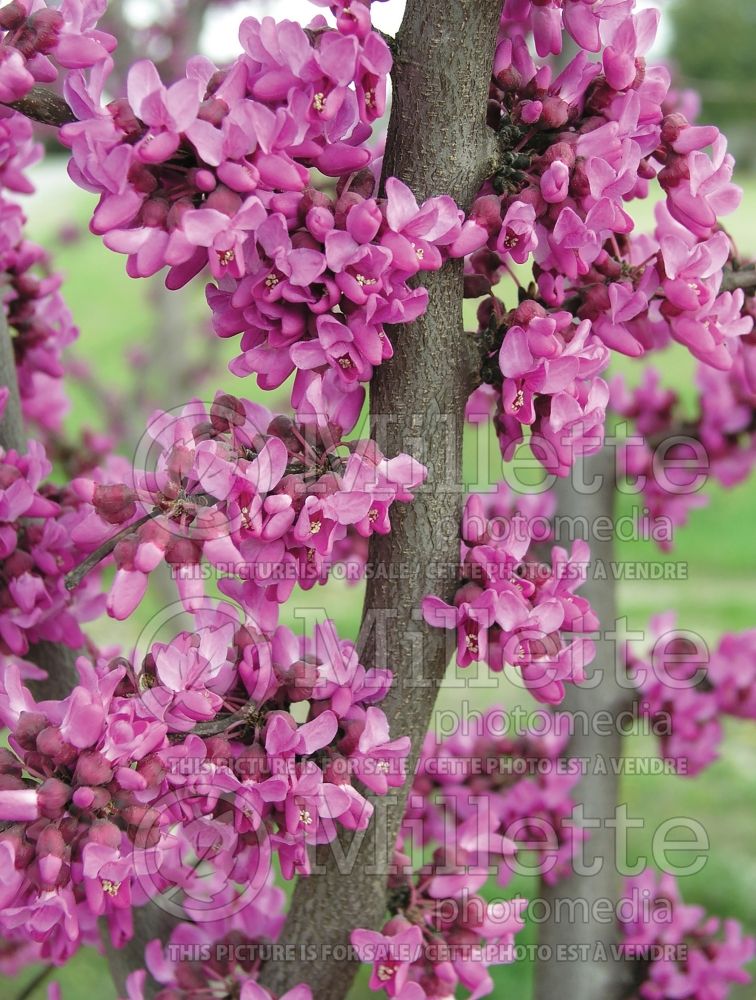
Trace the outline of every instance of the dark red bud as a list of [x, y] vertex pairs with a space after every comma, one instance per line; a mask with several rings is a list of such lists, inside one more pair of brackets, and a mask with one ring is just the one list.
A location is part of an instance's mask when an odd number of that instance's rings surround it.
[[527, 299], [520, 303], [512, 314], [512, 325], [527, 326], [535, 317], [546, 317], [546, 310], [537, 302], [531, 299]]
[[541, 121], [547, 126], [551, 128], [559, 128], [568, 122], [569, 115], [569, 107], [562, 99], [552, 95], [545, 97], [543, 101], [543, 108], [541, 116]]
[[122, 98], [113, 101], [108, 104], [107, 108], [116, 126], [129, 138], [135, 138], [141, 135], [143, 129], [142, 125], [136, 117], [130, 105], [126, 99]]
[[263, 747], [258, 742], [244, 748], [242, 753], [236, 760], [234, 764], [234, 770], [242, 779], [246, 778], [250, 778], [254, 780], [261, 780], [267, 776], [267, 755]]
[[69, 800], [71, 792], [70, 786], [56, 778], [47, 778], [40, 787], [38, 793], [39, 806], [41, 815], [51, 819], [57, 819], [61, 817]]
[[94, 489], [93, 504], [99, 516], [111, 524], [121, 524], [133, 517], [136, 511], [135, 492], [124, 484], [108, 485], [97, 484]]
[[230, 764], [234, 758], [234, 754], [230, 742], [220, 734], [209, 738], [205, 741], [207, 753], [207, 758], [217, 764]]
[[92, 786], [104, 785], [111, 781], [113, 776], [113, 768], [103, 755], [97, 751], [88, 751], [81, 754], [77, 762], [75, 773], [75, 779], [78, 784]]
[[324, 780], [332, 784], [341, 785], [349, 785], [351, 782], [349, 771], [349, 764], [346, 758], [337, 753], [329, 762], [324, 771]]
[[58, 727], [48, 726], [38, 734], [36, 744], [38, 752], [51, 760], [58, 766], [69, 766], [76, 758], [77, 751], [71, 744], [64, 740]]
[[14, 46], [28, 59], [37, 54], [47, 54], [53, 50], [58, 41], [61, 28], [64, 22], [62, 15], [57, 10], [43, 9], [31, 15], [14, 39]]
[[201, 120], [208, 122], [216, 126], [220, 126], [229, 112], [229, 107], [227, 103], [220, 99], [211, 97], [204, 101], [200, 107], [197, 117]]
[[40, 713], [23, 711], [19, 713], [19, 718], [15, 732], [15, 737], [18, 743], [24, 750], [31, 751], [36, 749], [36, 739], [40, 732], [48, 726], [48, 721], [46, 717]]
[[6, 748], [0, 746], [0, 774], [20, 774], [22, 770], [22, 765], [16, 755]]
[[50, 855], [61, 858], [66, 854], [66, 843], [62, 834], [58, 828], [53, 824], [48, 824], [38, 837], [36, 845], [36, 853], [38, 857], [44, 857]]
[[106, 820], [97, 820], [91, 827], [87, 836], [87, 841], [116, 849], [120, 847], [122, 834], [119, 828], [111, 822]]
[[227, 187], [223, 185], [219, 185], [216, 189], [209, 194], [205, 202], [205, 207], [214, 209], [231, 217], [238, 211], [242, 203], [242, 199], [239, 194], [231, 190]]
[[27, 17], [27, 13], [23, 5], [16, 0], [11, 0], [13, 1], [0, 9], [0, 29], [5, 30], [16, 30], [23, 24]]
[[210, 421], [215, 430], [222, 433], [228, 430], [232, 426], [243, 426], [246, 420], [246, 414], [242, 402], [236, 397], [229, 394], [218, 394], [212, 404], [210, 412]]
[[150, 787], [156, 787], [161, 783], [165, 775], [166, 771], [165, 765], [158, 756], [154, 754], [150, 754], [138, 762], [136, 770], [144, 779]]

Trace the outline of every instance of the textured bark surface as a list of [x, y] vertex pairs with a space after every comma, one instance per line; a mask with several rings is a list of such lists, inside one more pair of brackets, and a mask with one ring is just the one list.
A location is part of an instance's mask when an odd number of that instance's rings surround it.
[[0, 422], [0, 447], [6, 450], [24, 451], [26, 447], [26, 437], [21, 408], [15, 361], [12, 339], [3, 315], [0, 311], [0, 386], [8, 390], [8, 396]]
[[[618, 776], [613, 772], [612, 759], [620, 759], [623, 742], [615, 726], [609, 735], [598, 735], [591, 723], [597, 712], [616, 714], [627, 707], [628, 691], [618, 682], [616, 642], [606, 634], [614, 630], [616, 619], [616, 586], [612, 578], [613, 542], [598, 542], [589, 532], [591, 551], [591, 573], [580, 593], [589, 599], [600, 621], [596, 661], [586, 670], [590, 677], [600, 676], [600, 683], [584, 687], [569, 685], [559, 711], [578, 712], [589, 724], [577, 724], [567, 754], [587, 760], [587, 772], [573, 794], [573, 799], [583, 807], [586, 820], [600, 820], [600, 826], [590, 829], [590, 837], [583, 854], [587, 867], [600, 858], [602, 867], [595, 875], [573, 874], [553, 887], [545, 886], [542, 894], [555, 914], [561, 909], [562, 918], [542, 924], [539, 943], [550, 948], [550, 957], [537, 963], [535, 1000], [554, 1000], [558, 997], [578, 997], [582, 1000], [616, 1000], [625, 995], [627, 968], [612, 957], [612, 947], [618, 943], [616, 924], [596, 921], [593, 917], [593, 903], [602, 898], [616, 903], [621, 885], [615, 862], [615, 829], [605, 822], [614, 818], [618, 795]], [[575, 482], [590, 483], [594, 477], [602, 476], [602, 488], [593, 494], [577, 490], [569, 479], [557, 485], [559, 518], [586, 519], [589, 526], [600, 517], [614, 518], [615, 491], [614, 452], [607, 450], [578, 463]], [[556, 948], [567, 946], [563, 954], [572, 946], [587, 946], [588, 960], [557, 961]], [[588, 919], [584, 919], [583, 903], [574, 909], [575, 919], [567, 920], [564, 915], [570, 913], [565, 901], [585, 901]], [[594, 768], [595, 761], [602, 761], [606, 766]]]
[[43, 86], [34, 86], [25, 97], [18, 101], [8, 104], [9, 107], [23, 114], [34, 121], [57, 128], [76, 121], [76, 117], [64, 99], [53, 91]]
[[[449, 571], [458, 562], [461, 503], [461, 453], [464, 403], [471, 387], [462, 316], [462, 266], [458, 261], [424, 277], [430, 298], [428, 311], [419, 321], [391, 333], [396, 356], [377, 370], [370, 389], [374, 436], [387, 456], [406, 451], [429, 467], [429, 479], [411, 504], [393, 508], [391, 535], [373, 537], [369, 557], [375, 571], [366, 591], [362, 662], [395, 671], [394, 687], [384, 705], [393, 736], [410, 735], [413, 745], [408, 768], [412, 774], [449, 658], [446, 634], [419, 622], [418, 609], [425, 594], [438, 593], [450, 600], [455, 587]], [[466, 208], [492, 167], [495, 143], [483, 120], [502, 0], [457, 0], [451, 5], [433, 0], [410, 0], [395, 46], [394, 95], [384, 173], [404, 180], [419, 199], [446, 193]], [[320, 850], [317, 860], [326, 870], [298, 881], [281, 943], [292, 948], [297, 957], [265, 966], [262, 979], [277, 995], [303, 980], [312, 986], [315, 1000], [342, 1000], [356, 972], [355, 962], [329, 960], [327, 949], [347, 945], [354, 926], [379, 928], [386, 910], [386, 875], [410, 783], [388, 801], [376, 801], [376, 814], [350, 865], [339, 865], [330, 848]], [[358, 843], [345, 834], [338, 843], [347, 858]]]

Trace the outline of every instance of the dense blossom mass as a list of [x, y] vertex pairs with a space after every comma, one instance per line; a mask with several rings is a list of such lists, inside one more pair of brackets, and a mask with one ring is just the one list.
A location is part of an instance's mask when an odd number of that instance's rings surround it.
[[[719, 220], [740, 202], [723, 136], [686, 118], [665, 68], [646, 63], [659, 15], [628, 0], [504, 0], [486, 115], [501, 156], [467, 213], [443, 193], [421, 203], [400, 177], [381, 177], [391, 48], [372, 24], [369, 0], [313, 0], [321, 12], [306, 26], [269, 17], [241, 21], [239, 57], [221, 68], [198, 54], [179, 66], [139, 59], [122, 72], [103, 0], [14, 0], [0, 7], [0, 266], [17, 383], [0, 393], [0, 417], [22, 415], [39, 440], [4, 440], [0, 455], [0, 719], [8, 737], [0, 756], [0, 967], [9, 974], [36, 960], [61, 966], [84, 945], [99, 946], [102, 923], [116, 948], [132, 940], [139, 907], [158, 901], [174, 921], [169, 939], [152, 941], [127, 986], [129, 1000], [150, 996], [149, 976], [165, 1000], [206, 996], [247, 1000], [312, 1000], [307, 984], [276, 997], [261, 983], [268, 948], [284, 926], [284, 895], [273, 879], [309, 875], [313, 847], [369, 825], [374, 800], [406, 784], [411, 740], [388, 725], [391, 671], [361, 663], [362, 652], [326, 619], [305, 637], [280, 624], [280, 610], [294, 592], [327, 582], [342, 567], [351, 580], [368, 573], [367, 541], [424, 487], [428, 471], [409, 454], [383, 454], [376, 441], [356, 433], [371, 376], [429, 305], [422, 274], [463, 257], [466, 297], [477, 300], [479, 384], [467, 402], [468, 419], [493, 426], [507, 461], [525, 441], [548, 473], [566, 477], [577, 458], [601, 449], [609, 406], [631, 427], [621, 450], [621, 470], [645, 498], [644, 519], [680, 525], [701, 501], [700, 475], [731, 486], [747, 476], [756, 457], [754, 301], [734, 279], [745, 265]], [[474, 1000], [495, 990], [490, 967], [513, 961], [528, 905], [508, 888], [519, 854], [534, 855], [547, 885], [565, 877], [589, 833], [572, 819], [580, 763], [570, 758], [568, 714], [540, 708], [517, 730], [497, 707], [442, 739], [430, 734], [420, 751], [387, 889], [387, 923], [351, 933], [354, 955], [372, 966], [370, 987], [398, 1000], [449, 1000], [460, 986]], [[70, 113], [60, 132], [73, 182], [99, 196], [90, 227], [138, 279], [164, 271], [169, 291], [202, 276], [215, 334], [240, 342], [231, 370], [267, 391], [287, 385], [292, 411], [284, 415], [228, 392], [152, 415], [132, 463], [109, 454], [115, 442], [90, 432], [75, 450], [62, 445], [64, 350], [78, 334], [45, 251], [28, 241], [16, 196], [32, 192], [26, 171], [42, 154], [25, 116], [37, 87], [60, 82]], [[516, 496], [504, 484], [466, 499], [458, 568], [447, 599], [429, 593], [417, 614], [455, 637], [456, 664], [509, 672], [541, 703], [557, 706], [593, 661], [599, 620], [580, 590], [591, 565], [587, 543], [556, 544], [554, 495]], [[711, 654], [664, 618], [653, 623], [651, 649], [627, 646], [628, 697], [680, 774], [695, 774], [717, 757], [722, 715], [754, 719], [755, 632], [726, 635]], [[647, 872], [629, 883], [621, 929], [641, 1000], [721, 1000], [753, 954], [753, 941], [682, 902], [673, 880]], [[81, 627], [101, 613], [128, 620], [166, 566], [177, 591], [182, 630], [141, 637], [134, 651], [98, 647]], [[683, 422], [681, 400], [648, 368], [637, 386], [603, 378], [614, 352], [636, 358], [670, 346], [697, 359], [698, 412]], [[76, 662], [76, 676], [62, 699], [27, 686], [46, 679], [44, 651], [54, 645]], [[637, 234], [628, 203], [660, 190], [653, 234]], [[578, 51], [557, 74], [551, 65], [567, 35]], [[493, 903], [482, 891], [494, 872], [505, 896]], [[151, 35], [168, 38], [182, 18]], [[678, 949], [656, 960], [657, 943]]]
[[[464, 582], [456, 594], [454, 607], [431, 595], [423, 603], [423, 613], [429, 624], [457, 630], [457, 664], [463, 667], [479, 659], [487, 662], [493, 671], [501, 672], [508, 663], [519, 668], [524, 684], [538, 701], [555, 704], [564, 698], [564, 682], [577, 683], [584, 678], [584, 666], [591, 662], [595, 653], [593, 641], [578, 634], [594, 632], [599, 624], [587, 601], [574, 593], [585, 580], [589, 550], [585, 542], [575, 541], [571, 555], [563, 547], [553, 546], [548, 564], [538, 557], [537, 546], [546, 542], [543, 532], [554, 509], [553, 497], [546, 493], [538, 497], [515, 497], [503, 483], [491, 494], [473, 494], [467, 501], [462, 519], [461, 574]], [[565, 643], [566, 634], [578, 633], [577, 637]]]

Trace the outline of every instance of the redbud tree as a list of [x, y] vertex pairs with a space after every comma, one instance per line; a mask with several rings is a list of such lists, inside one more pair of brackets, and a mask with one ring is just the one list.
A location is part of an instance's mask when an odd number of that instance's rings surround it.
[[[370, 966], [369, 989], [400, 1000], [479, 998], [495, 991], [491, 967], [516, 961], [529, 904], [510, 884], [528, 857], [550, 913], [569, 900], [607, 903], [613, 915], [542, 920], [535, 997], [724, 999], [755, 948], [738, 926], [685, 903], [673, 876], [644, 870], [621, 882], [617, 865], [620, 714], [630, 710], [658, 736], [660, 757], [683, 775], [695, 774], [716, 758], [723, 716], [756, 717], [756, 632], [726, 635], [711, 653], [662, 615], [642, 645], [618, 634], [611, 535], [593, 529], [614, 516], [615, 485], [630, 483], [641, 500], [636, 528], [665, 547], [700, 499], [701, 470], [728, 487], [747, 477], [754, 459], [756, 373], [752, 294], [756, 279], [720, 222], [740, 201], [723, 135], [695, 121], [689, 97], [672, 89], [668, 70], [647, 60], [660, 14], [631, 0], [409, 0], [396, 38], [376, 30], [370, 0], [315, 0], [311, 23], [245, 16], [235, 60], [220, 67], [193, 51], [207, 3], [175, 4], [175, 18], [149, 29], [172, 43], [158, 68], [104, 0], [15, 0], [0, 7], [0, 240], [4, 317], [2, 334], [0, 692], [0, 899], [6, 973], [38, 961], [53, 971], [86, 947], [106, 952], [120, 997], [340, 1000], [363, 962]], [[48, 253], [27, 239], [18, 196], [32, 192], [27, 170], [41, 156], [33, 122], [55, 127], [72, 183], [99, 196], [89, 229], [125, 261], [130, 279], [162, 275], [169, 293], [202, 283], [214, 334], [235, 344], [239, 391], [140, 414], [142, 441], [128, 460], [114, 436], [84, 432], [74, 446], [60, 435], [68, 390], [63, 352], [78, 335]], [[514, 729], [496, 705], [443, 738], [427, 730], [449, 662], [518, 679], [537, 704]], [[362, 627], [354, 642], [325, 617], [301, 636], [280, 622], [281, 608], [333, 578], [364, 584]], [[166, 572], [172, 585], [172, 634], [99, 648], [86, 627], [102, 616], [126, 622]], [[696, 359], [697, 406], [692, 416], [651, 366], [632, 385], [603, 377], [613, 357], [645, 358], [675, 342]], [[461, 450], [465, 420], [494, 431], [499, 485], [465, 495]], [[531, 492], [506, 485], [504, 472], [527, 453], [556, 488]], [[653, 232], [637, 231], [633, 201], [657, 200]], [[289, 405], [277, 414], [263, 404], [284, 387]]]

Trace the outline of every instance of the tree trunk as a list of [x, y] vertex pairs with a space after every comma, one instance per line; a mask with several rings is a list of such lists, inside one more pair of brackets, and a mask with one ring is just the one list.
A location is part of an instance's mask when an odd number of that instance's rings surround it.
[[[591, 548], [591, 562], [588, 581], [580, 593], [589, 599], [600, 621], [596, 659], [589, 669], [588, 687], [570, 685], [559, 711], [579, 712], [567, 753], [588, 762], [586, 772], [573, 794], [589, 824], [589, 839], [584, 850], [585, 869], [600, 861], [601, 869], [594, 874], [573, 874], [553, 887], [544, 886], [543, 897], [550, 907], [551, 919], [541, 926], [540, 944], [548, 947], [548, 957], [538, 963], [535, 973], [535, 1000], [554, 1000], [558, 997], [578, 997], [582, 1000], [616, 1000], [625, 994], [627, 969], [611, 952], [619, 940], [615, 921], [607, 922], [605, 913], [596, 920], [595, 903], [605, 899], [616, 905], [620, 888], [615, 855], [616, 829], [605, 822], [614, 819], [618, 793], [618, 778], [611, 764], [622, 756], [622, 739], [615, 724], [608, 735], [598, 735], [609, 727], [593, 725], [596, 713], [609, 713], [614, 720], [627, 703], [627, 691], [619, 682], [621, 662], [613, 634], [616, 621], [616, 586], [613, 576], [614, 542], [598, 542], [590, 528], [599, 517], [609, 517], [614, 525], [615, 489], [615, 451], [608, 449], [577, 464], [573, 476], [557, 485], [559, 515], [579, 525], [584, 517], [589, 527], [587, 540]], [[593, 493], [577, 488], [576, 483], [591, 483], [594, 477], [601, 477], [601, 487]], [[566, 957], [560, 961], [559, 948]], [[577, 903], [572, 912], [568, 903]]]
[[[384, 705], [393, 736], [410, 735], [412, 743], [408, 774], [413, 772], [450, 656], [445, 632], [425, 627], [418, 612], [423, 596], [436, 592], [451, 601], [456, 585], [452, 570], [459, 562], [459, 527], [462, 501], [461, 458], [464, 405], [471, 386], [462, 315], [463, 283], [461, 262], [454, 262], [422, 278], [430, 297], [427, 313], [412, 325], [392, 331], [395, 357], [378, 368], [371, 384], [372, 432], [384, 454], [407, 451], [430, 468], [427, 482], [411, 504], [393, 507], [391, 534], [371, 539], [370, 562], [374, 571], [367, 585], [362, 634], [363, 643], [375, 628], [368, 663], [395, 671], [394, 686]], [[485, 124], [487, 96], [502, 0], [460, 0], [448, 5], [434, 0], [410, 0], [395, 46], [393, 103], [383, 175], [402, 178], [419, 199], [447, 193], [466, 209], [493, 166], [494, 137]], [[347, 946], [353, 927], [379, 928], [386, 913], [386, 878], [412, 778], [389, 801], [376, 800], [376, 814], [365, 836], [344, 834], [337, 843], [346, 858], [360, 845], [350, 865], [340, 865], [332, 846], [317, 851], [317, 862], [324, 871], [298, 880], [281, 943], [301, 957], [264, 967], [262, 981], [278, 995], [302, 981], [311, 984], [315, 1000], [342, 1000], [356, 972], [356, 962], [329, 959], [333, 948]]]
[[26, 449], [26, 435], [23, 421], [12, 339], [3, 313], [0, 310], [0, 387], [7, 389], [8, 395], [0, 421], [0, 446], [7, 451], [12, 450], [23, 453]]

